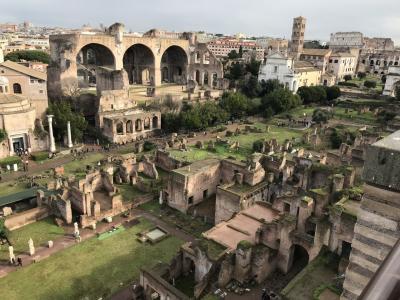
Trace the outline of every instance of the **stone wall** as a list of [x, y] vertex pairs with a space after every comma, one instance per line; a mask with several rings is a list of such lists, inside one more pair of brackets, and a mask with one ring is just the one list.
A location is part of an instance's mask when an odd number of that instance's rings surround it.
[[10, 230], [14, 230], [37, 221], [43, 219], [47, 217], [51, 214], [49, 208], [44, 206], [40, 207], [38, 207], [19, 213], [11, 215], [6, 218], [5, 223], [6, 227]]

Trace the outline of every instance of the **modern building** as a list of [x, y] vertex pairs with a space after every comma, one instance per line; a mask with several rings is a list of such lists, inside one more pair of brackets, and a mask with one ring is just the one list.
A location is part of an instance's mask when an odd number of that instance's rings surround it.
[[247, 51], [251, 51], [255, 50], [257, 54], [256, 57], [257, 60], [262, 61], [264, 58], [265, 49], [259, 45], [256, 41], [241, 40], [233, 38], [224, 38], [211, 41], [207, 44], [208, 49], [215, 55], [218, 57], [227, 57], [230, 52], [235, 51], [238, 53], [241, 47], [243, 52]]
[[14, 94], [21, 95], [29, 98], [36, 110], [36, 114], [42, 118], [43, 118], [48, 105], [47, 86], [47, 75], [45, 72], [41, 72], [18, 63], [10, 61], [6, 61], [0, 64], [0, 75], [8, 79], [10, 86], [9, 94]]
[[286, 56], [280, 53], [274, 53], [267, 56], [265, 63], [260, 66], [259, 81], [264, 80], [277, 79], [287, 88], [295, 93], [300, 86], [312, 86], [319, 85], [321, 82], [322, 71], [309, 62], [296, 60], [294, 58]]
[[336, 76], [336, 81], [338, 82], [343, 81], [345, 75], [346, 76], [347, 75], [354, 76], [356, 71], [357, 63], [357, 57], [354, 55], [350, 53], [344, 52], [339, 52], [332, 54], [329, 59], [328, 72]]

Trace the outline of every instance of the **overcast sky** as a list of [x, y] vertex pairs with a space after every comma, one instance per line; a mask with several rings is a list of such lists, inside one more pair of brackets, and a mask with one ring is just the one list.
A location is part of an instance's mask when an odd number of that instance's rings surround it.
[[239, 32], [252, 36], [259, 36], [263, 35], [288, 38], [290, 35], [292, 18], [301, 15], [307, 17], [306, 39], [314, 39], [329, 40], [329, 34], [338, 31], [359, 31], [370, 37], [391, 37], [395, 40], [396, 44], [400, 44], [400, 0], [339, 0], [333, 1], [319, 0], [195, 0], [47, 0], [0, 0], [0, 22], [21, 22], [26, 19], [36, 25], [62, 26], [72, 28], [78, 28], [87, 23], [93, 26], [100, 24], [109, 25], [115, 22], [123, 22], [128, 30], [137, 31], [146, 31], [152, 28], [180, 31], [203, 30], [209, 32], [231, 34]]

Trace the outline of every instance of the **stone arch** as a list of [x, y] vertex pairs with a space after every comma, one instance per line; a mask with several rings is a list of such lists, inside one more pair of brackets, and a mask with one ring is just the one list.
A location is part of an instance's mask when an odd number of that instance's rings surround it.
[[131, 120], [128, 120], [126, 123], [126, 132], [129, 133], [133, 133], [133, 124]]
[[166, 67], [168, 70], [168, 78], [165, 78], [167, 82], [181, 84], [186, 84], [186, 78], [188, 62], [188, 58], [186, 53], [184, 49], [179, 46], [174, 45], [167, 48], [163, 53], [161, 57], [161, 65], [160, 67], [162, 71]]
[[208, 73], [209, 72], [205, 71], [203, 77], [203, 84], [205, 85], [209, 85], [209, 78]]
[[142, 121], [141, 119], [137, 119], [135, 122], [135, 130], [138, 131], [142, 131]]
[[296, 244], [294, 244], [290, 247], [289, 252], [289, 261], [288, 270], [290, 270], [296, 274], [300, 272], [307, 265], [309, 261], [309, 254], [306, 248], [305, 249], [302, 245]]
[[117, 135], [123, 135], [124, 133], [124, 125], [122, 121], [118, 121], [116, 124], [116, 131]]
[[148, 46], [138, 43], [139, 44], [134, 44], [127, 48], [123, 56], [123, 68], [127, 71], [130, 84], [141, 84], [150, 85], [154, 84], [155, 68], [155, 59], [154, 55], [152, 51]]
[[199, 70], [196, 70], [195, 72], [195, 76], [194, 76], [197, 83], [200, 85], [201, 83], [200, 84], [201, 78], [201, 74]]
[[144, 130], [149, 130], [150, 128], [150, 118], [148, 117], [147, 116], [144, 120], [143, 124]]
[[158, 123], [159, 121], [157, 116], [153, 116], [152, 121], [152, 128], [155, 129], [159, 127]]
[[82, 87], [91, 84], [96, 84], [96, 76], [95, 69], [100, 66], [115, 69], [115, 57], [112, 51], [107, 47], [101, 44], [95, 43], [89, 43], [81, 47], [76, 57], [77, 71], [78, 84]]
[[13, 93], [16, 94], [22, 94], [22, 89], [20, 84], [18, 83], [14, 83], [13, 86]]

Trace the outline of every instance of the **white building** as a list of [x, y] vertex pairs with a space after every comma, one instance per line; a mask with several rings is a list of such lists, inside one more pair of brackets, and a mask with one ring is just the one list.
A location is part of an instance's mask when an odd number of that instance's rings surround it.
[[338, 52], [331, 55], [329, 59], [328, 70], [328, 72], [336, 76], [336, 78], [337, 82], [342, 81], [346, 75], [354, 76], [356, 71], [357, 63], [357, 58], [356, 56], [349, 53], [342, 52]]
[[295, 93], [300, 86], [310, 86], [319, 85], [321, 81], [321, 71], [308, 62], [295, 60], [291, 57], [288, 57], [280, 53], [274, 53], [267, 56], [265, 63], [260, 66], [259, 81], [264, 80], [266, 81], [276, 79], [280, 82], [287, 88]]
[[400, 85], [400, 66], [390, 66], [388, 70], [385, 86], [383, 91], [383, 95], [385, 95], [394, 97], [395, 95], [395, 88]]

